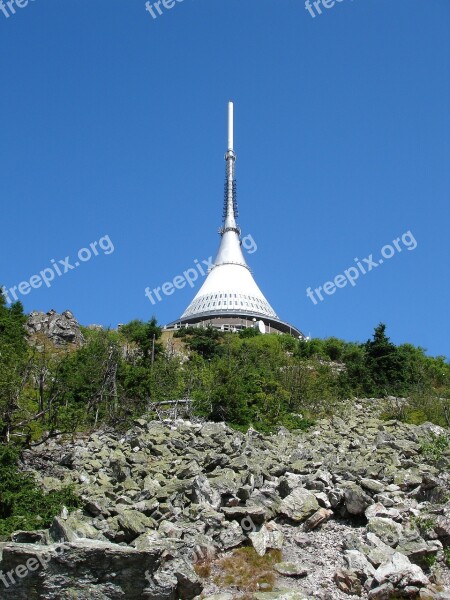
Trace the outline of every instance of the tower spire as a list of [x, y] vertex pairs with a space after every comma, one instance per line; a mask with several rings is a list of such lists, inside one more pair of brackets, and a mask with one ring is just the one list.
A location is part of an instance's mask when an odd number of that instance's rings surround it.
[[229, 101], [228, 106], [228, 149], [225, 155], [226, 169], [223, 221], [223, 228], [219, 231], [222, 235], [227, 231], [234, 231], [240, 236], [240, 230], [236, 222], [238, 214], [237, 208], [235, 170], [235, 166], [236, 156], [234, 152], [234, 106], [232, 101]]

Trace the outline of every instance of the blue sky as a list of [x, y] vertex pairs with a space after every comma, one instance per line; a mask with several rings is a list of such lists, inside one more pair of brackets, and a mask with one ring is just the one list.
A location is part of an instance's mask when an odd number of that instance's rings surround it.
[[[69, 255], [72, 264], [79, 250], [108, 235], [115, 252], [102, 252], [51, 282], [20, 296], [26, 310], [71, 309], [81, 322], [109, 325], [156, 316], [161, 324], [179, 317], [201, 283], [180, 290], [153, 306], [143, 290], [160, 286], [216, 252], [221, 221], [226, 133], [226, 103], [231, 97], [235, 102], [238, 199], [242, 232], [252, 236], [259, 249], [247, 258], [258, 283], [279, 316], [313, 336], [365, 341], [380, 321], [386, 322], [392, 341], [419, 344], [433, 354], [449, 354], [449, 260], [450, 116], [450, 0], [344, 0], [312, 19], [301, 0], [183, 0], [154, 20], [141, 0], [35, 0], [7, 17], [0, 11], [1, 85], [0, 104], [1, 126], [0, 146], [1, 176], [0, 282], [9, 289]], [[317, 288], [355, 264], [354, 258], [380, 257], [380, 249], [411, 230], [418, 247], [401, 251], [357, 280], [314, 304], [306, 295], [307, 287]]]

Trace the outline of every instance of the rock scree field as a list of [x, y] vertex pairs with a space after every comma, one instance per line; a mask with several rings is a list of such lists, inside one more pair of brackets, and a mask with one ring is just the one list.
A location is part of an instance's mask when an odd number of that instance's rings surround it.
[[[178, 420], [152, 421], [140, 417], [125, 434], [106, 429], [68, 439], [53, 439], [24, 452], [22, 468], [33, 472], [42, 488], [53, 491], [72, 483], [81, 499], [81, 508], [55, 516], [51, 528], [33, 532], [14, 532], [11, 541], [2, 543], [1, 571], [9, 585], [0, 587], [0, 598], [19, 600], [95, 599], [210, 600], [250, 599], [267, 600], [342, 600], [351, 596], [374, 600], [409, 598], [450, 599], [450, 544], [449, 435], [446, 429], [427, 423], [417, 426], [380, 418], [385, 408], [382, 400], [362, 399], [342, 404], [341, 415], [319, 420], [309, 431], [289, 431], [283, 428], [268, 436], [251, 429], [244, 434], [221, 423]], [[39, 567], [25, 574], [19, 567], [34, 558]]]

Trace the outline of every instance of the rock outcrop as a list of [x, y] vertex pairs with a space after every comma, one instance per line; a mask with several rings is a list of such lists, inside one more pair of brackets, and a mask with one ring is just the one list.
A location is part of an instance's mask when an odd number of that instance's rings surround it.
[[26, 330], [31, 342], [39, 344], [39, 334], [48, 338], [57, 347], [61, 348], [70, 345], [77, 347], [81, 346], [85, 341], [80, 329], [80, 325], [71, 312], [67, 310], [60, 314], [53, 310], [45, 313], [35, 311], [31, 312], [25, 325]]
[[[212, 576], [200, 577], [193, 568], [194, 564], [211, 563], [244, 544], [252, 545], [261, 557], [271, 549], [282, 551], [282, 560], [274, 567], [278, 578], [274, 589], [255, 592], [254, 599], [343, 600], [351, 595], [373, 600], [398, 597], [448, 600], [450, 579], [444, 553], [450, 538], [449, 450], [431, 465], [421, 453], [421, 440], [429, 434], [429, 425], [417, 426], [379, 419], [376, 400], [364, 400], [352, 405], [339, 417], [321, 420], [307, 432], [292, 432], [282, 429], [268, 437], [250, 429], [245, 435], [218, 423], [195, 423], [187, 421], [153, 422], [139, 418], [126, 434], [102, 430], [74, 441], [52, 440], [24, 454], [24, 467], [35, 472], [42, 485], [51, 490], [73, 482], [82, 499], [83, 509], [56, 517], [50, 530], [32, 533], [18, 532], [4, 548], [0, 570], [16, 573], [21, 565], [40, 565], [32, 572], [31, 567], [0, 593], [1, 598], [80, 599], [115, 599], [190, 600], [194, 598], [241, 598], [237, 588], [219, 589]], [[434, 428], [435, 435], [446, 435], [446, 431]]]

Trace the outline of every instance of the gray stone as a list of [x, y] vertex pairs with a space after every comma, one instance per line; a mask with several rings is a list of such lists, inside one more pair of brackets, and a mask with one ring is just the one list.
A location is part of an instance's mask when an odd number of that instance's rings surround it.
[[429, 580], [425, 575], [420, 567], [411, 563], [407, 557], [402, 554], [395, 552], [390, 559], [380, 565], [374, 574], [374, 578], [380, 586], [385, 583], [391, 583], [396, 588], [405, 588], [408, 586], [414, 586], [423, 587], [429, 584]]
[[304, 577], [308, 574], [308, 570], [303, 564], [295, 562], [281, 562], [273, 565], [274, 570], [278, 572], [281, 575], [288, 577]]
[[274, 523], [270, 523], [262, 526], [259, 531], [256, 531], [249, 534], [249, 539], [252, 545], [259, 556], [264, 556], [268, 549], [281, 549], [284, 541], [284, 536], [283, 534]]
[[379, 517], [374, 517], [369, 519], [367, 529], [369, 532], [373, 533], [386, 544], [391, 547], [395, 547], [398, 543], [403, 531], [402, 526], [390, 519]]
[[362, 515], [368, 506], [372, 503], [372, 499], [365, 493], [361, 487], [354, 483], [350, 482], [346, 482], [343, 490], [345, 507], [350, 515]]
[[357, 550], [347, 550], [344, 554], [344, 559], [346, 563], [347, 569], [355, 573], [362, 582], [363, 582], [368, 578], [373, 576], [375, 572], [375, 569], [363, 554]]
[[71, 312], [67, 310], [60, 315], [53, 309], [46, 313], [35, 311], [31, 312], [25, 325], [25, 328], [33, 345], [41, 346], [45, 343], [43, 338], [47, 338], [57, 347], [64, 347], [68, 345], [72, 345], [76, 347], [83, 345], [85, 341], [80, 329], [80, 325]]
[[279, 508], [279, 513], [293, 521], [297, 522], [301, 522], [305, 520], [319, 509], [319, 505], [313, 493], [303, 488], [297, 488], [285, 498], [282, 501]]

